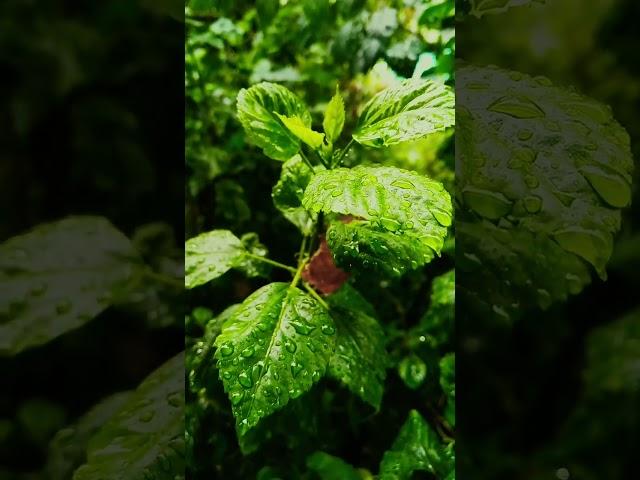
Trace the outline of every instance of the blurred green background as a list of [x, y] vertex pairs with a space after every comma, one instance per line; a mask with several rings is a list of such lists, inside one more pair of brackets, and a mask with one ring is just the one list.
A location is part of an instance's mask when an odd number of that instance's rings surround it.
[[[183, 227], [183, 61], [184, 29], [182, 4], [174, 12], [157, 2], [115, 0], [95, 2], [5, 0], [0, 5], [0, 126], [0, 242], [36, 226], [74, 214], [104, 215], [128, 237], [136, 236], [150, 263], [169, 256], [182, 262], [181, 241]], [[53, 442], [56, 433], [70, 427], [96, 403], [115, 392], [135, 388], [143, 378], [184, 347], [181, 306], [174, 296], [171, 300], [172, 314], [152, 321], [150, 304], [134, 309], [109, 309], [86, 325], [43, 346], [0, 361], [0, 479], [68, 479], [77, 466], [84, 462], [87, 438], [75, 437], [72, 429]], [[108, 419], [107, 415], [84, 433], [88, 435]], [[7, 320], [7, 312], [2, 310], [0, 323]]]

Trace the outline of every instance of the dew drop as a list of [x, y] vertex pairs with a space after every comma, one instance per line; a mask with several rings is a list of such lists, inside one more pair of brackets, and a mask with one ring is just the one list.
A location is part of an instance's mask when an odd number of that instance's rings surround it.
[[544, 112], [536, 103], [524, 96], [516, 95], [509, 95], [500, 98], [488, 107], [488, 110], [498, 113], [502, 113], [517, 118], [522, 119], [541, 118], [545, 116]]
[[332, 325], [326, 324], [324, 325], [322, 325], [321, 330], [322, 333], [326, 335], [334, 335], [335, 333], [335, 329]]
[[243, 387], [247, 388], [251, 388], [252, 384], [252, 380], [249, 375], [245, 372], [241, 372], [238, 376], [238, 381]]
[[66, 299], [59, 301], [56, 307], [56, 313], [60, 315], [67, 313], [71, 310], [72, 306], [72, 304], [70, 300]]
[[409, 181], [400, 179], [399, 179], [392, 182], [391, 185], [398, 188], [405, 189], [411, 189], [415, 188], [415, 185]]
[[532, 213], [536, 213], [540, 211], [542, 203], [541, 197], [535, 196], [529, 196], [524, 199], [524, 205], [527, 212]]
[[286, 350], [290, 353], [295, 353], [296, 349], [297, 351], [297, 346], [294, 341], [287, 340], [284, 344]]
[[301, 335], [307, 336], [312, 333], [315, 328], [315, 327], [299, 322], [291, 322], [291, 324], [296, 332]]
[[234, 350], [234, 346], [230, 344], [225, 344], [220, 347], [220, 352], [223, 357], [228, 357], [233, 354]]
[[292, 375], [294, 378], [298, 376], [303, 369], [303, 367], [300, 363], [294, 362], [292, 362], [291, 365], [291, 371]]
[[174, 392], [166, 396], [166, 398], [167, 402], [173, 407], [179, 407], [183, 402], [183, 396], [184, 394], [180, 392]]
[[241, 356], [244, 358], [250, 358], [255, 354], [255, 350], [253, 346], [250, 346], [241, 351]]
[[150, 410], [141, 413], [138, 418], [140, 422], [146, 423], [150, 422], [153, 418], [155, 414], [154, 410]]
[[237, 406], [243, 401], [244, 397], [244, 392], [235, 392], [230, 395], [230, 400], [233, 406]]
[[381, 224], [383, 228], [392, 232], [398, 231], [401, 227], [401, 225], [397, 220], [389, 218], [384, 218], [380, 219], [380, 224]]

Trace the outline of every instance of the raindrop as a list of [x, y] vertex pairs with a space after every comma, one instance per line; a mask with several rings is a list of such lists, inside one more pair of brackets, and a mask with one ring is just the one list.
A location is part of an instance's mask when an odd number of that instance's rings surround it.
[[228, 357], [233, 354], [234, 350], [234, 346], [230, 344], [225, 344], [220, 347], [220, 352], [223, 357]]
[[494, 192], [468, 187], [463, 193], [463, 197], [466, 203], [478, 214], [486, 218], [496, 220], [507, 214], [512, 209], [512, 203], [502, 194], [498, 192]]
[[71, 310], [72, 306], [71, 300], [65, 299], [59, 302], [56, 306], [56, 313], [60, 315], [67, 313]]
[[442, 226], [446, 227], [450, 226], [452, 222], [451, 218], [452, 217], [444, 212], [437, 210], [433, 209], [432, 213], [437, 222], [441, 224]]
[[241, 351], [241, 356], [244, 358], [248, 358], [252, 357], [255, 353], [255, 350], [253, 346], [250, 346]]
[[391, 185], [398, 188], [405, 189], [411, 189], [415, 188], [415, 185], [409, 181], [400, 179], [399, 179], [392, 182]]
[[389, 218], [383, 218], [379, 221], [383, 228], [392, 232], [398, 231], [400, 229], [401, 225], [397, 220]]
[[540, 118], [545, 116], [544, 112], [536, 103], [524, 96], [516, 95], [508, 95], [500, 98], [488, 107], [488, 110], [498, 113], [502, 113], [516, 118], [523, 119]]
[[524, 199], [524, 205], [527, 212], [532, 213], [536, 213], [540, 211], [542, 203], [541, 197], [535, 196], [529, 196]]
[[44, 294], [46, 292], [47, 288], [47, 284], [43, 282], [34, 286], [30, 291], [30, 293], [34, 296], [40, 296]]
[[146, 423], [150, 422], [153, 418], [155, 414], [156, 413], [152, 410], [148, 410], [150, 411], [143, 412], [140, 414], [138, 418], [140, 422]]
[[235, 392], [230, 395], [230, 400], [233, 406], [237, 406], [238, 405], [243, 401], [244, 397], [244, 392]]
[[321, 332], [326, 335], [334, 335], [335, 333], [335, 329], [332, 325], [326, 324], [321, 327]]
[[293, 341], [287, 340], [284, 345], [285, 345], [285, 349], [290, 353], [293, 353], [297, 350], [297, 346]]
[[312, 333], [315, 328], [315, 327], [307, 325], [307, 324], [299, 322], [291, 322], [291, 324], [296, 332], [301, 335], [307, 336], [308, 335]]
[[303, 366], [299, 363], [293, 362], [291, 364], [291, 371], [292, 375], [294, 378], [298, 376], [301, 371], [303, 370]]
[[183, 396], [184, 394], [180, 392], [174, 392], [168, 395], [167, 396], [167, 402], [173, 407], [179, 407], [183, 402]]
[[527, 141], [528, 140], [533, 136], [533, 132], [532, 132], [529, 130], [520, 130], [517, 135], [519, 140], [523, 141]]
[[247, 388], [251, 388], [252, 384], [252, 380], [249, 375], [245, 372], [241, 372], [238, 376], [238, 381], [243, 387]]
[[617, 175], [607, 174], [594, 167], [586, 167], [581, 171], [593, 188], [604, 201], [613, 207], [622, 208], [628, 205], [631, 200], [631, 190], [629, 184]]

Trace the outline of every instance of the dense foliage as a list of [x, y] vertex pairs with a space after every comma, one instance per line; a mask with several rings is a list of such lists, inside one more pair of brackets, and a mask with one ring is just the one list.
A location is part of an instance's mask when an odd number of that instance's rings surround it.
[[187, 469], [194, 478], [349, 478], [410, 478], [413, 472], [429, 472], [439, 478], [453, 478], [455, 412], [452, 343], [454, 291], [451, 188], [453, 176], [453, 2], [306, 1], [208, 4], [194, 1], [187, 8], [186, 88], [187, 96], [187, 206], [186, 278], [191, 312], [187, 320]]

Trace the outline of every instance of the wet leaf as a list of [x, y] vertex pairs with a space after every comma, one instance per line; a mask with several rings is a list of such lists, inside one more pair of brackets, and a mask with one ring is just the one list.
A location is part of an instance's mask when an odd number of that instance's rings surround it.
[[336, 325], [337, 333], [335, 350], [330, 360], [328, 374], [348, 387], [348, 389], [378, 410], [380, 407], [384, 389], [384, 383], [388, 361], [385, 345], [386, 337], [371, 305], [350, 285], [344, 284], [341, 289], [326, 299], [330, 306], [330, 313]]
[[336, 88], [336, 93], [331, 99], [327, 106], [324, 114], [323, 127], [326, 137], [330, 143], [334, 143], [339, 137], [343, 129], [345, 120], [345, 109], [342, 97], [338, 88]]
[[[457, 99], [458, 130], [456, 151], [460, 167], [456, 177], [462, 213], [457, 231], [462, 250], [484, 264], [477, 274], [501, 275], [510, 282], [509, 288], [501, 287], [493, 291], [524, 290], [542, 291], [538, 304], [543, 307], [580, 291], [588, 281], [582, 262], [590, 263], [601, 278], [606, 278], [605, 267], [613, 248], [613, 236], [620, 227], [620, 209], [630, 203], [633, 162], [627, 133], [614, 119], [609, 107], [570, 90], [557, 87], [544, 77], [534, 77], [493, 67], [482, 68], [464, 65], [457, 72], [457, 84], [462, 87]], [[513, 275], [525, 264], [533, 265], [534, 272], [517, 278]], [[491, 281], [476, 279], [486, 286]]]
[[263, 418], [284, 407], [291, 400], [299, 397], [324, 375], [335, 340], [335, 325], [327, 311], [314, 299], [300, 290], [284, 283], [272, 283], [261, 288], [248, 297], [225, 324], [221, 333], [215, 341], [216, 351], [215, 356], [223, 383], [230, 400], [240, 436], [244, 435]]
[[198, 235], [188, 240], [185, 245], [185, 287], [190, 289], [206, 283], [222, 275], [232, 268], [238, 268], [244, 271], [247, 275], [252, 276], [263, 274], [265, 270], [253, 256], [266, 256], [266, 248], [259, 243], [255, 234], [246, 234], [242, 240], [238, 238], [231, 232], [227, 230], [215, 230]]
[[264, 154], [273, 159], [283, 161], [287, 160], [297, 153], [300, 147], [300, 141], [282, 122], [278, 117], [278, 114], [290, 117], [298, 117], [302, 126], [311, 127], [311, 116], [301, 99], [286, 88], [278, 84], [263, 82], [246, 89], [240, 90], [237, 101], [238, 118], [244, 127], [246, 135], [251, 142], [263, 149]]
[[87, 463], [79, 468], [73, 476], [73, 480], [86, 480], [98, 478], [106, 480], [127, 478], [132, 480], [161, 479], [173, 480], [176, 476], [184, 473], [184, 353], [180, 353], [168, 361], [145, 379], [130, 397], [124, 406], [90, 440], [87, 455]]
[[[384, 270], [399, 276], [405, 270], [423, 265], [441, 251], [448, 227], [451, 223], [452, 209], [449, 195], [441, 184], [413, 172], [393, 167], [375, 167], [359, 166], [352, 169], [341, 168], [317, 173], [305, 191], [302, 205], [313, 213], [322, 212], [354, 216], [354, 220], [348, 223], [334, 222], [328, 232], [327, 240], [339, 266], [346, 266], [356, 262], [364, 265], [364, 261], [375, 263]], [[384, 262], [394, 263], [390, 269], [385, 267]], [[361, 262], [357, 259], [362, 253]]]
[[309, 234], [312, 226], [312, 218], [309, 214], [302, 206], [302, 200], [304, 192], [313, 175], [312, 171], [305, 163], [299, 155], [296, 155], [283, 164], [280, 179], [274, 187], [272, 191], [272, 196], [275, 206], [282, 212], [284, 216], [301, 230], [304, 234]]
[[77, 216], [42, 225], [28, 232], [5, 241], [0, 248], [0, 355], [14, 355], [24, 350], [50, 341], [67, 332], [82, 326], [114, 303], [124, 300], [135, 273], [142, 270], [141, 260], [130, 241], [107, 220], [101, 217]]
[[415, 140], [434, 132], [443, 130], [455, 124], [454, 101], [454, 92], [448, 87], [435, 82], [416, 79], [404, 80], [399, 86], [390, 87], [379, 93], [366, 104], [360, 116], [353, 138], [361, 144], [373, 147], [382, 147], [406, 141]]
[[412, 410], [396, 439], [391, 449], [385, 453], [380, 468], [379, 480], [409, 480], [414, 471], [426, 471], [434, 474], [438, 478], [445, 478], [454, 468], [453, 451], [442, 443], [437, 433], [433, 430], [416, 410]]
[[307, 124], [306, 126], [304, 122], [299, 116], [292, 116], [290, 117], [285, 115], [277, 114], [278, 117], [289, 131], [299, 139], [315, 150], [319, 149], [323, 143], [324, 139], [324, 135], [311, 129]]

